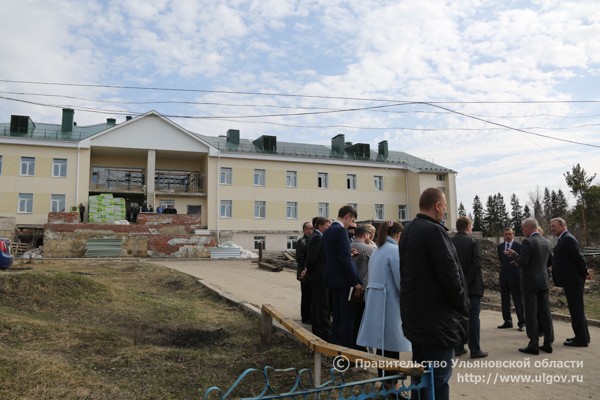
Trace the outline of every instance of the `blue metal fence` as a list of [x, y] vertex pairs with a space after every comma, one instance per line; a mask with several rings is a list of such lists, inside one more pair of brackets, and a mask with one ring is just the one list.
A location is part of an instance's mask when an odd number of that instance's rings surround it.
[[[254, 368], [248, 369], [241, 374], [226, 392], [215, 385], [204, 392], [203, 399], [217, 399], [222, 400], [238, 398], [249, 399], [332, 399], [340, 400], [347, 399], [409, 399], [430, 400], [435, 399], [433, 385], [433, 374], [431, 368], [426, 369], [423, 375], [417, 379], [402, 375], [396, 375], [349, 382], [345, 381], [344, 374], [332, 368], [330, 372], [330, 380], [314, 388], [311, 369], [277, 369], [267, 366], [262, 371]], [[273, 376], [282, 373], [290, 374], [293, 382], [287, 389], [281, 390], [275, 387]], [[392, 380], [397, 381], [399, 385], [387, 385]]]

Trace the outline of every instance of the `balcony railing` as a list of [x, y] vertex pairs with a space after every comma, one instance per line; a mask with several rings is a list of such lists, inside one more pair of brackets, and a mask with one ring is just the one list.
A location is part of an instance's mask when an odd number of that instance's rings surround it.
[[[147, 191], [146, 186], [147, 174], [145, 170], [140, 169], [107, 168], [101, 167], [92, 167], [92, 178], [90, 184], [90, 190], [97, 191], [110, 191], [137, 192], [144, 193]], [[203, 172], [181, 171], [157, 170], [154, 179], [156, 192], [185, 193], [199, 193], [205, 191], [205, 181]]]

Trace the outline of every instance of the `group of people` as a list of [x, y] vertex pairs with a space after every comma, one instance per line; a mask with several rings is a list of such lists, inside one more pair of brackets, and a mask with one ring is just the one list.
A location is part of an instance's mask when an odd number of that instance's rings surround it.
[[[448, 206], [444, 193], [436, 188], [429, 188], [422, 193], [419, 200], [419, 212], [406, 228], [394, 221], [382, 221], [375, 237], [375, 246], [368, 244], [374, 240], [363, 226], [355, 226], [357, 211], [350, 206], [341, 207], [334, 222], [319, 216], [303, 225], [303, 236], [297, 243], [298, 276], [302, 291], [301, 311], [303, 322], [310, 322], [314, 334], [333, 343], [352, 348], [376, 349], [379, 354], [398, 359], [401, 352], [412, 352], [412, 362], [432, 364], [436, 399], [448, 399], [453, 357], [466, 353], [466, 344], [473, 359], [489, 355], [480, 347], [480, 304], [484, 288], [481, 270], [481, 249], [478, 241], [471, 236], [472, 222], [468, 217], [457, 218], [457, 234], [451, 238], [442, 222]], [[500, 279], [504, 323], [497, 328], [512, 328], [510, 298], [511, 294], [516, 308], [519, 331], [525, 328], [530, 343], [519, 351], [530, 354], [539, 354], [539, 350], [551, 353], [554, 339], [552, 319], [548, 303], [549, 276], [548, 267], [552, 265], [552, 275], [556, 285], [564, 288], [575, 336], [564, 341], [565, 346], [587, 347], [590, 340], [583, 305], [583, 287], [588, 272], [576, 240], [561, 217], [552, 219], [550, 229], [559, 239], [552, 253], [548, 240], [539, 234], [537, 221], [531, 217], [523, 221], [522, 228], [525, 238], [522, 243], [515, 242], [512, 228], [504, 230], [505, 242], [497, 247], [501, 266]], [[538, 345], [540, 336], [544, 337], [542, 346]], [[354, 234], [349, 233], [348, 228], [354, 226]], [[360, 298], [363, 294], [365, 303], [361, 306]]]
[[[550, 279], [549, 269], [551, 266], [554, 285], [563, 288], [571, 318], [574, 337], [566, 339], [563, 344], [570, 347], [587, 347], [590, 340], [589, 332], [585, 315], [583, 297], [585, 280], [590, 276], [585, 261], [580, 252], [577, 240], [568, 230], [565, 220], [557, 217], [552, 219], [550, 225], [551, 232], [558, 240], [552, 251], [550, 242], [542, 236], [543, 231], [534, 218], [526, 218], [521, 225], [525, 238], [522, 243], [515, 241], [512, 229], [506, 228], [504, 232], [504, 243], [498, 246], [498, 256], [502, 264], [500, 277], [502, 310], [504, 323], [497, 327], [501, 329], [512, 328], [510, 296], [512, 296], [520, 332], [525, 328], [529, 341], [526, 347], [518, 348], [520, 352], [536, 355], [543, 351], [547, 353], [553, 353], [554, 332], [548, 297], [549, 297]], [[539, 344], [539, 337], [543, 337], [542, 345]]]

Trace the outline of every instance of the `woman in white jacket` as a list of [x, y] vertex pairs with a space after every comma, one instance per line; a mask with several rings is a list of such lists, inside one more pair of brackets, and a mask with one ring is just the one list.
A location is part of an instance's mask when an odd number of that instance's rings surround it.
[[[379, 247], [372, 253], [368, 266], [368, 283], [365, 296], [365, 311], [361, 323], [357, 339], [358, 345], [377, 349], [377, 354], [392, 358], [399, 359], [399, 353], [412, 351], [410, 342], [404, 337], [400, 312], [400, 261], [398, 244], [403, 227], [401, 223], [390, 221], [384, 221], [379, 228], [376, 243]], [[384, 376], [383, 371], [379, 370], [379, 376]]]

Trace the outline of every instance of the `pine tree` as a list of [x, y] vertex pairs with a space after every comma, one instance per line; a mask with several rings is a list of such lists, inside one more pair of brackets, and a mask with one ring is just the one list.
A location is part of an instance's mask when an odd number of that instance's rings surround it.
[[564, 194], [560, 188], [556, 193], [556, 199], [553, 207], [554, 211], [554, 217], [563, 217], [567, 215], [569, 206], [566, 198]]
[[588, 247], [590, 244], [590, 237], [587, 225], [585, 195], [591, 186], [596, 174], [588, 178], [586, 171], [578, 164], [572, 167], [572, 171], [564, 174], [567, 184], [571, 189], [571, 191], [577, 200], [577, 203], [580, 207], [583, 226], [583, 231], [585, 238], [585, 242]]
[[476, 195], [473, 202], [473, 231], [477, 231], [482, 232], [483, 230], [483, 207], [481, 203], [480, 199], [478, 195]]
[[515, 193], [513, 193], [510, 200], [511, 208], [511, 215], [510, 224], [515, 231], [515, 235], [520, 236], [522, 235], [521, 225], [524, 218], [523, 214], [523, 210]]
[[530, 218], [531, 216], [531, 212], [529, 206], [526, 204], [523, 209], [523, 219]]
[[466, 211], [464, 206], [462, 202], [461, 201], [458, 210], [458, 216], [461, 217], [465, 217], [466, 215]]

